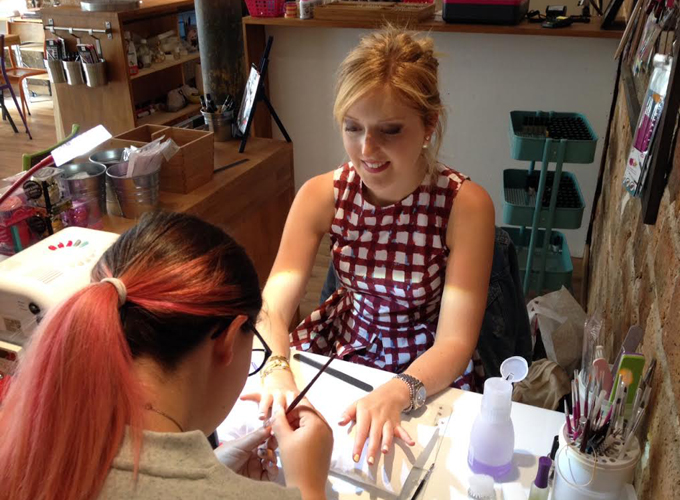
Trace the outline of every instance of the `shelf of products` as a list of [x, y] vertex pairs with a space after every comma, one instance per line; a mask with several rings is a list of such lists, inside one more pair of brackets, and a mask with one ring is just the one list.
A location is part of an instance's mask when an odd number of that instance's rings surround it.
[[138, 126], [149, 124], [154, 124], [161, 125], [170, 124], [181, 118], [186, 117], [199, 111], [201, 107], [200, 104], [189, 103], [187, 106], [175, 112], [167, 112], [159, 111], [147, 116], [137, 119]]
[[142, 69], [136, 74], [130, 76], [130, 80], [141, 78], [157, 72], [195, 60], [200, 59], [200, 52], [195, 52], [181, 57], [178, 59], [174, 59], [173, 57], [166, 54], [166, 60], [159, 63], [155, 63], [149, 68]]

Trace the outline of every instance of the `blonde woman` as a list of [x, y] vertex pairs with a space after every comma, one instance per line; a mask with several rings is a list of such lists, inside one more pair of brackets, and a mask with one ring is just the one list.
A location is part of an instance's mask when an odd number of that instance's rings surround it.
[[[290, 211], [274, 267], [263, 293], [267, 315], [258, 325], [275, 353], [263, 370], [261, 393], [243, 397], [259, 401], [262, 419], [274, 401], [297, 389], [287, 364], [290, 347], [325, 354], [334, 352], [346, 360], [395, 372], [395, 378], [348, 406], [339, 423], [357, 422], [353, 459], [359, 461], [367, 441], [366, 460], [372, 465], [380, 452], [388, 452], [395, 436], [412, 445], [414, 440], [400, 427], [401, 413], [421, 407], [425, 398], [451, 386], [471, 365], [485, 309], [494, 244], [494, 207], [486, 191], [462, 174], [436, 161], [446, 115], [438, 91], [438, 62], [434, 55], [432, 40], [392, 28], [366, 35], [340, 66], [334, 110], [335, 117], [342, 130], [342, 140], [350, 161], [337, 169], [309, 180], [300, 189]], [[320, 240], [330, 232], [332, 260], [341, 287], [289, 335], [288, 327], [304, 293]]]

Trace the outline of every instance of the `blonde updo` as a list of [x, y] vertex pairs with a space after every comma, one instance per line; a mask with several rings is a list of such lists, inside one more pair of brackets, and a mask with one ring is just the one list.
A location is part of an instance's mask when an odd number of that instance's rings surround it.
[[339, 69], [334, 108], [334, 117], [340, 126], [349, 108], [359, 99], [374, 90], [389, 87], [402, 102], [419, 113], [426, 127], [434, 127], [434, 133], [429, 147], [422, 150], [430, 169], [435, 164], [446, 119], [438, 88], [438, 61], [433, 52], [434, 44], [430, 37], [417, 37], [413, 33], [388, 25], [386, 28], [363, 37], [357, 47], [353, 49], [341, 64]]

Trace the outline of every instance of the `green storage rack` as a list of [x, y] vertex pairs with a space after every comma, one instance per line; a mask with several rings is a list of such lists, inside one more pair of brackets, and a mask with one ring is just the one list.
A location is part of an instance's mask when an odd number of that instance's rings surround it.
[[[576, 176], [568, 172], [562, 172], [563, 163], [593, 163], [598, 138], [584, 115], [576, 113], [531, 111], [511, 111], [509, 133], [512, 159], [531, 162], [528, 169], [506, 169], [503, 173], [503, 222], [520, 228], [504, 228], [510, 235], [517, 247], [520, 268], [524, 273], [523, 286], [525, 295], [531, 289], [540, 294], [544, 289], [554, 290], [564, 286], [570, 287], [573, 268], [565, 236], [554, 229], [575, 229], [581, 226], [585, 203]], [[541, 171], [534, 171], [536, 161], [541, 161]], [[555, 170], [548, 169], [550, 162], [555, 164]]]

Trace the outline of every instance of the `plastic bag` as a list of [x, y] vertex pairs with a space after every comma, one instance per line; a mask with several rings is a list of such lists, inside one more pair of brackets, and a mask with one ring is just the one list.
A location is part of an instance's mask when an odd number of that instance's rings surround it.
[[180, 149], [173, 140], [169, 139], [163, 142], [164, 137], [161, 137], [144, 146], [135, 150], [130, 153], [127, 172], [127, 177], [134, 177], [149, 174], [161, 168], [163, 160], [169, 161]]
[[582, 308], [566, 288], [562, 286], [560, 290], [533, 299], [527, 306], [531, 327], [537, 323], [548, 359], [562, 366], [569, 375], [580, 366], [582, 354], [582, 342], [586, 315]]

